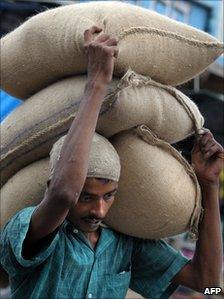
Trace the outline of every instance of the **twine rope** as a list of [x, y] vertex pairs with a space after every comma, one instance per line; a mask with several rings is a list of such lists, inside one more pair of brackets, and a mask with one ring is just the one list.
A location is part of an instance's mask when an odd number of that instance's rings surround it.
[[135, 129], [135, 133], [139, 136], [146, 142], [151, 145], [156, 146], [158, 146], [163, 149], [170, 154], [183, 165], [184, 168], [191, 178], [194, 184], [195, 188], [196, 195], [195, 198], [195, 204], [193, 212], [191, 216], [190, 222], [189, 225], [191, 236], [192, 238], [197, 239], [198, 237], [198, 227], [202, 213], [201, 200], [201, 196], [200, 187], [195, 173], [193, 169], [183, 156], [180, 155], [179, 152], [168, 143], [158, 138], [157, 137], [147, 126], [143, 125], [141, 126], [140, 126]]

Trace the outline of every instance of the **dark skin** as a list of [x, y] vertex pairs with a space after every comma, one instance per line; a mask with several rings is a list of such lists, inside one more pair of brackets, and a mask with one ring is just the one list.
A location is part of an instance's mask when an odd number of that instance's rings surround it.
[[221, 279], [223, 254], [222, 251], [221, 223], [219, 205], [219, 175], [223, 166], [223, 157], [224, 151], [222, 147], [214, 138], [211, 132], [207, 129], [203, 129], [203, 131], [196, 139], [192, 154], [192, 165], [194, 168], [201, 187], [202, 195], [202, 203], [204, 210], [204, 215], [199, 227], [199, 237], [196, 244], [196, 250], [192, 261], [188, 264], [177, 274], [173, 280], [177, 284], [181, 284], [200, 292], [204, 291], [206, 287], [215, 287], [220, 286]]
[[[84, 92], [78, 112], [69, 130], [61, 151], [61, 156], [57, 164], [46, 195], [32, 215], [30, 226], [24, 245], [23, 252], [25, 256], [31, 255], [39, 245], [50, 236], [55, 233], [66, 218], [83, 227], [83, 223], [77, 220], [85, 216], [91, 215], [92, 204], [88, 203], [83, 215], [83, 204], [80, 204], [80, 197], [83, 190], [87, 192], [91, 189], [91, 193], [95, 196], [93, 202], [101, 210], [102, 197], [112, 190], [117, 189], [117, 182], [111, 182], [96, 186], [93, 179], [86, 179], [88, 167], [88, 163], [90, 148], [95, 130], [98, 117], [103, 100], [106, 94], [108, 85], [111, 81], [114, 67], [114, 61], [118, 55], [117, 40], [105, 34], [100, 35], [93, 41], [94, 34], [100, 33], [103, 30], [94, 26], [84, 32], [85, 50], [87, 58], [88, 68], [88, 76]], [[86, 236], [90, 241], [94, 238], [93, 247], [99, 238], [98, 228], [96, 226], [93, 232], [86, 231]], [[94, 212], [104, 218], [109, 208], [111, 202], [106, 202], [103, 206], [103, 211]]]
[[[85, 234], [94, 248], [99, 238], [99, 227], [100, 223], [107, 213], [114, 200], [114, 196], [117, 188], [117, 183], [110, 181], [104, 184], [101, 180], [93, 178], [86, 178], [90, 148], [100, 110], [108, 85], [111, 81], [114, 67], [114, 61], [118, 55], [117, 40], [105, 34], [98, 35], [93, 42], [93, 36], [103, 30], [94, 26], [84, 32], [85, 47], [88, 63], [88, 77], [83, 97], [77, 115], [72, 124], [64, 143], [61, 156], [56, 166], [47, 194], [32, 215], [30, 226], [24, 245], [23, 253], [25, 257], [32, 256], [35, 248], [50, 236], [55, 233], [66, 218]], [[183, 285], [198, 291], [203, 292], [206, 287], [219, 285], [221, 275], [222, 249], [221, 231], [218, 195], [218, 177], [224, 162], [220, 157], [224, 150], [214, 139], [212, 133], [207, 130], [196, 141], [192, 155], [192, 159], [197, 177], [201, 186], [203, 199], [204, 217], [199, 229], [199, 236], [194, 257], [173, 279], [174, 283]]]
[[112, 204], [113, 204], [115, 195], [118, 187], [118, 183], [113, 181], [108, 181], [100, 180], [96, 178], [87, 178], [84, 185], [83, 190], [78, 201], [76, 205], [72, 206], [68, 214], [67, 219], [77, 228], [83, 232], [94, 248], [99, 238], [99, 227], [101, 223], [104, 219]]

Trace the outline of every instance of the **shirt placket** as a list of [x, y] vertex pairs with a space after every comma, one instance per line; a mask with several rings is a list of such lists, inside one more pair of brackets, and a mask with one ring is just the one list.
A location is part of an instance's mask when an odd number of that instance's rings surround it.
[[96, 262], [96, 256], [93, 248], [92, 247], [81, 232], [77, 229], [72, 229], [72, 231], [75, 237], [77, 238], [87, 246], [92, 252], [93, 256], [93, 260], [92, 267], [90, 273], [89, 281], [86, 293], [86, 298], [89, 299], [93, 299], [93, 298], [97, 299], [96, 294], [96, 286], [95, 282], [96, 272], [95, 268]]
[[97, 290], [96, 281], [97, 271], [96, 267], [97, 261], [96, 255], [94, 253], [94, 259], [91, 271], [91, 273], [89, 278], [89, 282], [86, 294], [86, 298], [89, 299], [97, 299], [97, 293], [96, 295]]

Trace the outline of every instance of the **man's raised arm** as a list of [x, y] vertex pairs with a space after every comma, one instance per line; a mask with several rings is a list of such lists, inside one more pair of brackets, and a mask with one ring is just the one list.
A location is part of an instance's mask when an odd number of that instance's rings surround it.
[[85, 48], [88, 61], [88, 74], [87, 81], [82, 99], [76, 116], [70, 128], [61, 151], [61, 156], [55, 168], [49, 187], [48, 191], [45, 197], [34, 212], [32, 216], [30, 225], [25, 244], [25, 250], [32, 247], [40, 240], [48, 236], [52, 233], [62, 224], [66, 217], [71, 206], [76, 204], [85, 181], [88, 168], [88, 162], [92, 140], [95, 130], [100, 109], [107, 90], [108, 85], [112, 78], [114, 64], [114, 60], [118, 53], [117, 44], [117, 40], [105, 34], [100, 34], [93, 42], [93, 34], [101, 32], [100, 28], [94, 26], [84, 32]]
[[223, 159], [224, 151], [221, 145], [216, 142], [210, 130], [204, 129], [204, 133], [199, 139], [194, 148], [192, 154], [192, 162], [200, 184], [201, 185], [202, 193], [204, 213], [202, 221], [199, 227], [199, 237], [196, 246], [196, 250], [192, 261], [188, 264], [177, 274], [173, 280], [174, 283], [183, 285], [203, 293], [206, 287], [220, 287], [222, 272], [222, 263], [223, 257], [222, 248], [221, 225], [219, 205], [219, 174], [223, 166]]

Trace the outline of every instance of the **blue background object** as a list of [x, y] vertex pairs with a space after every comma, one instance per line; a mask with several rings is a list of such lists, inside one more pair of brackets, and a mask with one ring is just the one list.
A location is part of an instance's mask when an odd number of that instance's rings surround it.
[[13, 97], [2, 90], [0, 90], [0, 121], [2, 122], [5, 117], [13, 110], [20, 105], [21, 105], [22, 101], [14, 97]]

